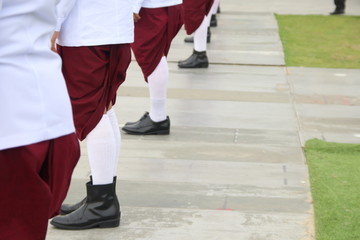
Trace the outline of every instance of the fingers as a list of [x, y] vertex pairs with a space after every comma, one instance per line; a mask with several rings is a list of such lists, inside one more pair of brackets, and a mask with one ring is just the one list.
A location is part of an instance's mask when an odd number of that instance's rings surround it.
[[51, 41], [51, 50], [57, 53], [56, 45], [56, 41], [58, 37], [59, 34], [60, 33], [55, 31], [52, 36]]
[[135, 13], [133, 13], [134, 22], [136, 23], [137, 22], [141, 19], [140, 15]]

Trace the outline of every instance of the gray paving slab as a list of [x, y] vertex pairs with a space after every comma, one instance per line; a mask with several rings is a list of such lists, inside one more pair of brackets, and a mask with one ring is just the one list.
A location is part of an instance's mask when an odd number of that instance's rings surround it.
[[[318, 104], [349, 105], [360, 105], [360, 69], [345, 69], [327, 68], [329, 69], [321, 68], [288, 67], [287, 70], [287, 77], [293, 86], [294, 94], [300, 96], [297, 102], [301, 103], [301, 96], [305, 96], [309, 100], [314, 100], [308, 103]], [[323, 97], [322, 101], [318, 98], [315, 98], [319, 96]]]
[[287, 76], [293, 94], [295, 106], [299, 121], [299, 127], [302, 146], [308, 140], [314, 138], [337, 142], [360, 143], [360, 100], [359, 96], [360, 86], [360, 69], [331, 69], [309, 68], [292, 67], [287, 69]]
[[329, 141], [356, 143], [360, 143], [360, 107], [358, 106], [323, 105], [307, 104], [298, 104], [297, 109], [299, 117], [300, 127], [300, 132], [302, 140], [302, 144], [304, 145], [305, 141], [312, 138], [317, 138]]
[[271, 187], [288, 186], [297, 187], [304, 186], [307, 182], [306, 166], [303, 164], [275, 164], [235, 162], [210, 161], [198, 160], [156, 159], [142, 159], [132, 158], [130, 159], [123, 159], [122, 166], [119, 170], [118, 180], [122, 180], [135, 181], [144, 180], [144, 176], [147, 181], [162, 182], [169, 182], [221, 184], [230, 184], [240, 182], [245, 185], [252, 185], [264, 187]]
[[[224, 12], [228, 12], [239, 13], [237, 12], [256, 13], [269, 12], [283, 14], [314, 14], [327, 15], [334, 10], [335, 7], [333, 1], [325, 0], [304, 0], [300, 1], [294, 0], [271, 0], [273, 1], [263, 0], [242, 1], [234, 0], [223, 0], [221, 6]], [[346, 15], [360, 15], [360, 2], [357, 0], [346, 0]]]
[[[168, 113], [171, 117], [171, 121], [174, 126], [202, 127], [227, 128], [241, 128], [256, 129], [279, 130], [286, 130], [297, 131], [297, 121], [291, 105], [283, 103], [244, 102], [202, 100], [174, 99], [168, 99], [167, 103]], [[122, 124], [139, 119], [143, 112], [148, 109], [148, 98], [120, 97], [117, 110], [119, 117], [119, 122]]]
[[[213, 65], [208, 69], [183, 69], [179, 70], [176, 63], [169, 63], [170, 79], [168, 89], [170, 98], [172, 98], [171, 91], [186, 89], [186, 91], [193, 90], [208, 90], [225, 91], [229, 92], [234, 91], [244, 93], [244, 92], [257, 93], [255, 95], [259, 95], [259, 93], [276, 93], [280, 95], [289, 95], [289, 88], [284, 67], [243, 66], [239, 65]], [[135, 97], [148, 96], [147, 84], [143, 81], [143, 76], [136, 62], [132, 62], [130, 65], [126, 80], [119, 91], [119, 96], [133, 96]], [[129, 91], [130, 86], [131, 87], [143, 88], [143, 95], [139, 95], [133, 88]], [[288, 97], [285, 102], [288, 102]], [[183, 98], [184, 96], [179, 97]]]
[[[261, 187], [255, 187], [251, 185], [245, 185], [240, 182], [229, 184], [203, 184], [191, 182], [192, 183], [140, 181], [135, 181], [119, 180], [117, 186], [117, 192], [122, 205], [136, 207], [153, 207], [174, 208], [197, 209], [213, 210], [230, 209], [238, 211], [275, 212], [289, 212], [302, 213], [309, 210], [309, 206], [305, 201], [308, 197], [306, 194], [308, 190], [305, 184], [299, 187], [289, 186], [283, 186], [271, 188]], [[72, 189], [83, 189], [85, 182], [81, 179], [74, 178], [72, 182], [72, 187], [66, 202], [70, 203], [81, 199], [85, 195], [84, 191], [75, 191]]]
[[[159, 151], [159, 145], [163, 145], [161, 143], [153, 142], [153, 140], [147, 140], [143, 141], [144, 147], [142, 153], [136, 148], [139, 140], [130, 141], [129, 139], [124, 146], [122, 153], [124, 157], [143, 157], [146, 155], [150, 155], [159, 158], [170, 157], [173, 159], [188, 159], [195, 158], [201, 160], [215, 161], [221, 158], [221, 161], [252, 162], [283, 163], [291, 162], [292, 163], [301, 163], [305, 161], [301, 156], [301, 150], [296, 147], [270, 147], [264, 144], [239, 144], [209, 143], [181, 142], [175, 142], [169, 143], [163, 146], [161, 151]], [[191, 138], [190, 133], [186, 137]], [[186, 148], [186, 152], [182, 150]]]
[[[306, 223], [307, 214], [271, 213], [250, 213], [234, 211], [208, 210], [186, 209], [125, 207], [124, 211], [122, 227], [110, 230], [96, 229], [85, 231], [63, 231], [51, 228], [48, 233], [54, 236], [53, 240], [68, 239], [78, 240], [85, 239], [89, 240], [108, 239], [128, 239], [132, 240], [139, 239], [143, 240], [148, 239], [166, 240], [171, 239], [177, 240], [190, 239], [208, 239], [212, 240], [229, 239], [273, 240], [286, 239], [306, 239], [306, 228], [298, 228], [300, 222], [304, 222], [304, 227]], [[259, 231], [259, 226], [262, 226], [261, 231]]]

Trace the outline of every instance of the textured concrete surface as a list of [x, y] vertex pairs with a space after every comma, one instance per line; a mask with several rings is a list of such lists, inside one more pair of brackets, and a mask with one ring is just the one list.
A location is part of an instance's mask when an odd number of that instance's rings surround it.
[[[174, 41], [169, 57], [170, 78], [167, 107], [172, 126], [170, 136], [134, 136], [122, 134], [121, 155], [118, 170], [117, 191], [122, 208], [121, 227], [112, 229], [95, 229], [80, 231], [65, 231], [49, 227], [47, 240], [92, 240], [113, 239], [136, 240], [231, 240], [235, 239], [254, 240], [314, 240], [313, 215], [306, 162], [302, 148], [306, 140], [315, 137], [331, 141], [360, 143], [360, 114], [359, 101], [360, 70], [296, 68], [284, 66], [284, 57], [276, 23], [273, 13], [297, 14], [328, 14], [334, 7], [332, 1], [325, 0], [311, 1], [256, 0], [244, 2], [235, 0], [221, 0], [222, 13], [218, 15], [219, 26], [212, 29], [212, 41], [208, 46], [208, 55], [211, 63], [208, 69], [178, 69], [176, 62], [190, 55], [193, 45], [182, 42], [186, 32], [182, 30]], [[120, 127], [128, 121], [135, 121], [149, 108], [148, 91], [136, 62], [131, 63], [127, 79], [118, 92], [119, 97], [115, 108], [119, 119]], [[82, 142], [82, 157], [75, 170], [69, 193], [65, 201], [69, 203], [76, 202], [85, 196], [85, 184], [90, 173], [85, 147]], [[360, 14], [360, 4], [357, 0], [348, 0], [347, 14]]]

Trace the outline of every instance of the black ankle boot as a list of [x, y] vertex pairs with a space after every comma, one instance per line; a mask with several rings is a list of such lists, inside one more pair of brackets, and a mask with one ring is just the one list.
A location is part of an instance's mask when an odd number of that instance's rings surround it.
[[211, 17], [210, 23], [210, 27], [217, 27], [217, 19], [216, 14], [212, 14]]
[[[187, 36], [184, 40], [184, 42], [189, 43], [193, 43], [194, 41], [194, 37], [192, 36], [188, 37]], [[209, 27], [208, 26], [207, 35], [207, 43], [210, 43], [211, 41], [211, 31]]]
[[[60, 213], [61, 215], [65, 215], [70, 213], [76, 210], [82, 206], [82, 205], [86, 203], [87, 197], [86, 197], [81, 200], [81, 201], [74, 204], [62, 204], [61, 206]], [[114, 187], [115, 188], [114, 190], [116, 194], [116, 175], [113, 179]], [[92, 184], [92, 176], [90, 176], [90, 182], [85, 183], [87, 184]]]
[[[85, 198], [81, 200], [81, 201], [74, 204], [62, 204], [61, 206], [60, 213], [61, 215], [65, 215], [70, 213], [76, 210], [82, 206], [82, 205], [86, 203], [87, 197], [85, 197]], [[89, 181], [88, 183], [90, 183]]]
[[209, 64], [208, 59], [206, 53], [206, 51], [199, 52], [195, 50], [194, 50], [192, 55], [187, 59], [183, 61], [178, 62], [178, 67], [181, 68], [207, 68]]
[[61, 216], [54, 217], [50, 223], [54, 226], [61, 229], [75, 230], [95, 228], [97, 227], [102, 228], [110, 228], [119, 226], [120, 222], [121, 213], [120, 212], [120, 207], [115, 191], [114, 183], [110, 184], [102, 185], [93, 185], [90, 183], [86, 183], [87, 191], [87, 198], [85, 203], [81, 207], [69, 214]]
[[332, 13], [331, 11], [330, 15], [341, 15], [345, 13], [345, 8], [336, 7], [336, 8]]

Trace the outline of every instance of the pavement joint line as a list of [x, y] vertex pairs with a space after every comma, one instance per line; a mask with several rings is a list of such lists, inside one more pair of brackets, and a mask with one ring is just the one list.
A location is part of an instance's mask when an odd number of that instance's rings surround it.
[[[289, 67], [283, 64], [260, 64], [242, 63], [232, 63], [214, 62], [209, 62], [209, 68], [211, 68], [211, 65], [216, 65], [233, 66], [247, 66], [252, 67], [250, 66], [259, 67]], [[179, 63], [176, 61], [170, 61], [169, 59], [168, 63]]]
[[288, 181], [287, 178], [284, 178], [284, 185], [287, 186], [288, 185]]
[[[301, 133], [302, 131], [300, 117], [298, 109], [296, 103], [295, 89], [293, 84], [289, 77], [288, 68], [287, 66], [286, 69], [285, 76], [289, 89], [290, 103], [294, 112], [295, 117], [296, 119], [297, 137], [299, 141], [301, 147], [303, 147], [305, 146], [305, 142], [303, 142], [303, 138]], [[306, 163], [306, 159], [304, 151], [302, 151], [302, 158], [305, 165]]]
[[234, 142], [234, 143], [238, 143], [238, 139], [240, 131], [239, 129], [235, 129]]

